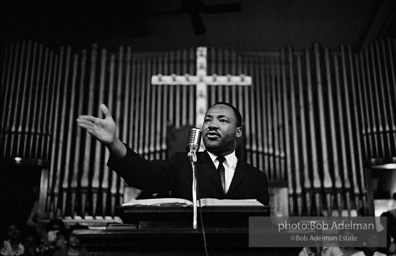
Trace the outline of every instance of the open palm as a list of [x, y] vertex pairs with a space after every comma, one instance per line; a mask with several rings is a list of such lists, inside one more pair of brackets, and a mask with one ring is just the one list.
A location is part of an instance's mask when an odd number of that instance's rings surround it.
[[85, 129], [98, 140], [106, 145], [110, 144], [114, 141], [116, 134], [116, 125], [107, 108], [104, 104], [100, 104], [100, 108], [105, 117], [104, 119], [88, 115], [82, 115], [78, 117], [77, 121], [79, 126]]

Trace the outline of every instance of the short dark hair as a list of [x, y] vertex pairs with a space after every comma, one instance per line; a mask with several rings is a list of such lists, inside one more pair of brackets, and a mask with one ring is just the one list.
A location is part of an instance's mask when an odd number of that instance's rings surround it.
[[225, 102], [218, 102], [214, 103], [211, 107], [217, 105], [225, 105], [233, 109], [236, 119], [236, 125], [237, 127], [241, 127], [242, 126], [243, 118], [241, 114], [238, 109], [229, 103]]

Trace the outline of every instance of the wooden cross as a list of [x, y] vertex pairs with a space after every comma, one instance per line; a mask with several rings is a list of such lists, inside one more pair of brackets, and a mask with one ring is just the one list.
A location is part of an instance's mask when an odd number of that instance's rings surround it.
[[204, 118], [206, 112], [208, 107], [207, 86], [210, 85], [252, 85], [252, 77], [243, 75], [237, 76], [230, 76], [232, 75], [222, 76], [215, 75], [209, 76], [207, 74], [207, 47], [197, 47], [197, 70], [195, 76], [187, 74], [183, 76], [177, 75], [165, 76], [161, 74], [152, 76], [151, 83], [157, 85], [196, 85], [196, 127], [201, 128]]

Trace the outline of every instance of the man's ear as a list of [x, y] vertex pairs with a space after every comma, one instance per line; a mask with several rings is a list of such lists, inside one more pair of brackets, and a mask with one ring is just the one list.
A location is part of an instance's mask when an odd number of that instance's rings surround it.
[[239, 138], [242, 136], [242, 127], [237, 127], [236, 130], [236, 137]]

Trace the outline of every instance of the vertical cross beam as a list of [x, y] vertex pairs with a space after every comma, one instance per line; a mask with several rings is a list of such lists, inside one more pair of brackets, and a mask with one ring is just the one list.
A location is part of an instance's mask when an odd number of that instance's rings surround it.
[[197, 96], [196, 103], [196, 127], [201, 128], [205, 113], [208, 107], [208, 94], [207, 83], [204, 81], [207, 76], [207, 47], [197, 47], [197, 70], [196, 75], [198, 79], [196, 86], [196, 98]]

